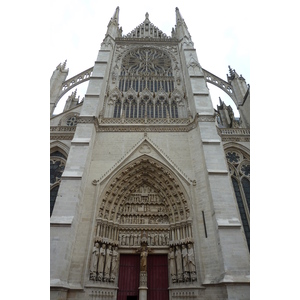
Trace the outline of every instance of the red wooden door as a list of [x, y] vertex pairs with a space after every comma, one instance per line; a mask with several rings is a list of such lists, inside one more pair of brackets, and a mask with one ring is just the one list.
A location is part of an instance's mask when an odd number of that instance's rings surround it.
[[120, 254], [120, 261], [119, 276], [118, 283], [119, 287], [117, 299], [118, 300], [138, 299], [139, 291], [138, 289], [139, 285], [140, 260], [139, 255], [124, 255]]
[[147, 300], [169, 300], [168, 281], [168, 262], [167, 255], [149, 255], [148, 257], [147, 266], [148, 270], [147, 279], [148, 290], [147, 295]]

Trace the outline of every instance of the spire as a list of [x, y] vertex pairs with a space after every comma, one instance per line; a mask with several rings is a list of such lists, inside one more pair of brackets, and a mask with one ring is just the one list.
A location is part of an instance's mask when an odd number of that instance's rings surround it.
[[233, 80], [235, 77], [235, 70], [232, 70], [230, 66], [228, 66], [229, 70], [229, 77], [227, 74], [228, 79]]
[[118, 25], [119, 19], [119, 7], [118, 5], [112, 18]]
[[115, 38], [120, 36], [119, 21], [119, 6], [118, 6], [115, 11], [112, 18], [111, 18], [109, 23], [107, 27], [107, 31], [105, 39], [108, 35], [109, 36], [114, 39]]
[[180, 11], [179, 10], [177, 6], [175, 10], [176, 12], [176, 28], [177, 38], [180, 40], [184, 38], [190, 42], [192, 42], [190, 32], [189, 34], [188, 28], [184, 20], [181, 15]]

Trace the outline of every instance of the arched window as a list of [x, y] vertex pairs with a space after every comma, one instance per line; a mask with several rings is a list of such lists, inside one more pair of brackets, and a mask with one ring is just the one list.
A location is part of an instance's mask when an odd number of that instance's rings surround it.
[[115, 104], [114, 111], [114, 118], [120, 118], [121, 110], [121, 101], [119, 100], [117, 100]]
[[127, 99], [124, 101], [123, 108], [125, 116], [125, 118], [129, 118], [129, 110], [130, 112], [129, 107], [129, 102]]
[[150, 99], [147, 104], [147, 114], [148, 118], [154, 118], [154, 110], [153, 103]]
[[157, 100], [155, 106], [155, 116], [156, 118], [160, 118], [162, 117], [161, 110], [161, 104], [160, 100]]
[[77, 118], [74, 114], [74, 116], [69, 117], [66, 123], [67, 126], [76, 126], [77, 124]]
[[59, 187], [59, 185], [56, 185], [56, 186], [50, 189], [50, 217], [52, 214], [53, 210], [57, 196]]
[[139, 108], [139, 116], [140, 118], [144, 118], [145, 116], [145, 101], [143, 99], [140, 101]]
[[60, 151], [56, 151], [51, 153], [50, 158], [50, 215], [51, 217], [52, 213], [56, 199], [57, 194], [59, 187], [60, 179], [65, 168], [66, 161], [66, 157]]
[[169, 104], [167, 100], [166, 99], [163, 103], [163, 118], [167, 118], [167, 117], [169, 114]]
[[232, 183], [240, 215], [245, 235], [249, 250], [250, 250], [250, 164], [249, 157], [244, 151], [237, 149], [231, 148], [226, 150], [226, 156], [230, 173], [231, 175]]
[[178, 118], [178, 110], [176, 101], [172, 101], [171, 106], [172, 119], [173, 118]]
[[136, 100], [132, 100], [131, 105], [131, 115], [130, 113], [131, 118], [137, 118], [137, 104]]

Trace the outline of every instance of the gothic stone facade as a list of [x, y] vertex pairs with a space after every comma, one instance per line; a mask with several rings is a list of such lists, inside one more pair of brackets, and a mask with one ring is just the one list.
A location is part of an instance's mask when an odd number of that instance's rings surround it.
[[[143, 23], [124, 36], [118, 24], [119, 12], [118, 7], [109, 23], [106, 34], [93, 67], [69, 79], [66, 63], [58, 65], [51, 78], [51, 142], [50, 147], [51, 185], [51, 299], [249, 299], [249, 207], [250, 158], [249, 145], [250, 123], [249, 114], [250, 90], [243, 78], [230, 68], [230, 73], [226, 81], [203, 69], [200, 64], [185, 22], [176, 7], [176, 25], [169, 37], [150, 22], [148, 13]], [[217, 111], [213, 109], [207, 83], [215, 84], [231, 96], [240, 110], [240, 119], [234, 118], [231, 107], [220, 101]], [[136, 254], [140, 262], [131, 278], [138, 276], [138, 289], [126, 295], [123, 282], [127, 275], [119, 261]], [[81, 103], [74, 92], [69, 96], [63, 112], [57, 115], [52, 114], [56, 104], [65, 93], [84, 81], [90, 81], [84, 99]], [[154, 271], [156, 277], [167, 281], [164, 296], [151, 294], [151, 289], [155, 289], [155, 284], [149, 278]], [[161, 255], [167, 263], [166, 272], [157, 272], [148, 264], [149, 259], [154, 262]]]

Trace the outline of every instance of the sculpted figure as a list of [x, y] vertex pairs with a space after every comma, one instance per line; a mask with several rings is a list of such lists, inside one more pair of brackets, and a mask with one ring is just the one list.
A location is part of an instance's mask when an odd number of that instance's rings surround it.
[[90, 270], [90, 279], [92, 280], [96, 280], [96, 276], [98, 260], [99, 256], [99, 248], [100, 246], [98, 242], [96, 242], [93, 248], [91, 261]]
[[192, 244], [188, 244], [188, 253], [189, 269], [192, 281], [195, 281], [197, 279], [196, 276], [196, 271], [195, 262], [194, 253], [193, 249]]
[[182, 256], [180, 247], [177, 244], [176, 249], [175, 255], [176, 259], [177, 273], [177, 278], [180, 283], [182, 280], [182, 272], [183, 274], [182, 267]]
[[110, 245], [109, 245], [106, 251], [106, 259], [104, 275], [107, 281], [109, 279], [110, 275], [110, 270], [112, 258], [112, 249], [111, 251], [112, 246]]
[[188, 244], [188, 256], [189, 270], [190, 272], [194, 272], [196, 271], [195, 262], [194, 253], [193, 249], [192, 244]]
[[102, 244], [102, 247], [100, 249], [100, 253], [98, 267], [98, 280], [102, 281], [103, 277], [104, 264], [105, 258], [106, 252], [105, 254], [106, 245], [104, 244]]
[[183, 265], [184, 275], [184, 279], [186, 282], [189, 278], [189, 267], [188, 254], [187, 249], [185, 245], [182, 245], [182, 251]]
[[175, 256], [174, 251], [172, 247], [170, 247], [168, 257], [169, 261], [170, 275], [171, 273], [172, 282], [176, 282], [176, 271], [175, 260]]
[[119, 257], [118, 248], [117, 246], [113, 249], [112, 253], [112, 257], [111, 274], [111, 281], [113, 281], [114, 283], [116, 276], [117, 278], [117, 274], [119, 262]]
[[143, 247], [143, 248], [140, 255], [141, 258], [140, 263], [140, 271], [147, 271], [147, 259], [148, 253], [145, 247]]

